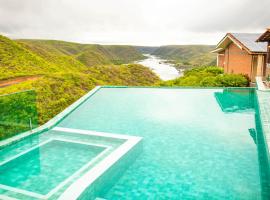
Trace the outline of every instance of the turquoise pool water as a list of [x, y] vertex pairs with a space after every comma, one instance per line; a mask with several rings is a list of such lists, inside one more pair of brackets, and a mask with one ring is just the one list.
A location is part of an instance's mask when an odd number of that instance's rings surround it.
[[18, 199], [28, 200], [45, 199], [58, 199], [68, 187], [78, 180], [86, 173], [94, 167], [126, 141], [123, 139], [111, 138], [85, 134], [81, 134], [73, 132], [69, 132], [58, 130], [50, 130], [26, 138], [16, 143], [7, 146], [0, 150], [0, 199], [7, 199], [8, 197]]
[[89, 145], [71, 142], [56, 140], [51, 140], [17, 157], [0, 166], [0, 184], [37, 193], [40, 194], [45, 195], [70, 176], [90, 161], [105, 149], [105, 148]]
[[56, 126], [62, 127], [118, 133], [143, 137], [143, 152], [114, 185], [111, 189], [99, 196], [106, 199], [252, 199], [269, 199], [269, 169], [265, 154], [265, 149], [258, 116], [256, 112], [255, 94], [253, 89], [167, 89], [145, 88], [101, 88], [101, 89]]

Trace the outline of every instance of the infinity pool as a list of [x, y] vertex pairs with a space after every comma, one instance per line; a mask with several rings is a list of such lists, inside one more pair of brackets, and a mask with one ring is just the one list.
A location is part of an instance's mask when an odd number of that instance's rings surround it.
[[[6, 147], [0, 153], [0, 199], [2, 194], [21, 199], [50, 198], [71, 199], [70, 194], [82, 188], [89, 178], [81, 180], [85, 175], [95, 176], [96, 172], [90, 170], [107, 158], [121, 155], [117, 152], [128, 141], [135, 138], [143, 138], [143, 149], [137, 155], [133, 154], [117, 161], [112, 170], [104, 170], [102, 174], [107, 174], [105, 179], [98, 178], [98, 183], [91, 187], [95, 190], [101, 185], [103, 189], [96, 193], [83, 193], [79, 199], [92, 199], [96, 197], [113, 200], [124, 199], [224, 199], [241, 199], [250, 200], [270, 199], [269, 163], [257, 108], [256, 94], [254, 89], [243, 88], [209, 89], [186, 89], [101, 87], [91, 96], [87, 97], [49, 130]], [[118, 134], [118, 136], [111, 135], [104, 137], [106, 134]], [[103, 168], [109, 164], [105, 161]], [[87, 131], [91, 131], [89, 136]]]
[[[60, 127], [76, 128], [133, 135], [143, 137], [143, 152], [108, 192], [100, 196], [106, 199], [253, 199], [269, 199], [269, 188], [268, 171], [262, 134], [258, 117], [255, 111], [256, 104], [255, 99], [256, 95], [254, 89], [167, 89], [145, 88], [103, 88], [78, 108], [59, 124]], [[261, 161], [257, 158], [259, 154]]]

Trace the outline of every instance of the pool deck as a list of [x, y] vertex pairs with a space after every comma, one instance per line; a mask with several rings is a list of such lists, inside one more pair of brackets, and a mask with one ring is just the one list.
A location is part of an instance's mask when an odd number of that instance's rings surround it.
[[267, 145], [266, 145], [268, 149], [268, 158], [270, 158], [270, 91], [262, 91], [258, 90], [255, 92], [257, 92], [258, 104], [259, 104], [260, 116], [262, 125], [263, 133], [264, 131], [265, 140]]

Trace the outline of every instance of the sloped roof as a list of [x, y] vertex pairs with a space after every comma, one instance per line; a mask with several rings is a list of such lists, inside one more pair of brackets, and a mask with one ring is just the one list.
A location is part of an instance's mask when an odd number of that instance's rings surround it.
[[233, 42], [240, 48], [241, 48], [245, 49], [248, 53], [252, 54], [253, 53], [267, 53], [267, 43], [265, 42], [256, 42], [256, 41], [259, 37], [262, 34], [252, 33], [227, 33], [225, 37], [220, 41], [216, 47], [212, 52], [216, 53], [222, 51], [227, 48], [228, 45]]
[[235, 38], [245, 46], [252, 52], [267, 52], [267, 43], [265, 42], [256, 42], [256, 41], [261, 35], [262, 34], [252, 33], [231, 33]]
[[257, 40], [257, 42], [263, 42], [270, 41], [270, 28], [268, 28], [265, 33], [262, 34]]

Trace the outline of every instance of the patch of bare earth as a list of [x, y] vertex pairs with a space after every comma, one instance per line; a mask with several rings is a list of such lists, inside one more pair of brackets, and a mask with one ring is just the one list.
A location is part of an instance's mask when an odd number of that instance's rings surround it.
[[12, 85], [16, 84], [30, 80], [35, 80], [41, 77], [40, 75], [35, 75], [37, 76], [27, 76], [15, 78], [8, 79], [0, 81], [0, 88], [6, 87]]

